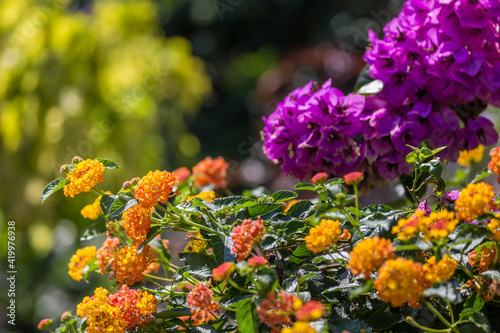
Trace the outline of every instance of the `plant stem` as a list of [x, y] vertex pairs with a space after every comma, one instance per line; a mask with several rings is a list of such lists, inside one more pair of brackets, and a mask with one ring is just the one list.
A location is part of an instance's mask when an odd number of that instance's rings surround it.
[[227, 281], [235, 288], [238, 290], [243, 292], [256, 294], [257, 292], [253, 290], [250, 290], [243, 288], [236, 284], [233, 280], [229, 278]]
[[405, 318], [405, 321], [409, 324], [413, 326], [426, 332], [441, 333], [446, 333], [450, 332], [450, 329], [433, 329], [419, 324], [411, 317], [409, 316]]
[[358, 214], [359, 208], [359, 196], [357, 183], [352, 186], [354, 187], [355, 199], [356, 217], [356, 224], [359, 225], [359, 218]]
[[225, 307], [227, 306], [220, 305], [220, 307], [224, 309], [229, 311], [236, 312], [236, 309], [229, 307]]
[[170, 282], [173, 282], [173, 280], [171, 279], [154, 276], [146, 273], [143, 273], [144, 276], [149, 278], [154, 279]]
[[460, 332], [455, 328], [454, 328], [452, 324], [447, 321], [442, 315], [430, 302], [425, 299], [422, 299], [422, 303], [434, 313], [441, 322], [451, 329], [451, 331], [458, 333]]
[[343, 206], [340, 210], [347, 218], [354, 227], [358, 233], [361, 239], [363, 239], [365, 238], [363, 234], [360, 229], [359, 223], [356, 222], [350, 213], [347, 212]]

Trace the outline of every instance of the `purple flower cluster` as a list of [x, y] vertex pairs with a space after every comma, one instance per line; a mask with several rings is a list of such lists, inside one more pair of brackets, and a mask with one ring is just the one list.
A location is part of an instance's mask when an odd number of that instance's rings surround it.
[[480, 144], [489, 145], [496, 142], [497, 135], [490, 121], [478, 115], [489, 104], [500, 106], [500, 2], [496, 0], [408, 0], [401, 13], [384, 27], [384, 38], [380, 39], [371, 31], [369, 35], [371, 46], [367, 51], [364, 58], [370, 66], [370, 76], [383, 82], [385, 87], [379, 98], [388, 101], [386, 107], [390, 114], [398, 114], [406, 118], [411, 114], [411, 118], [426, 127], [426, 135], [432, 135], [426, 141], [431, 147], [447, 145], [449, 149], [440, 155], [455, 162], [460, 149], [473, 149]]
[[394, 179], [410, 171], [404, 157], [412, 150], [406, 144], [417, 146], [423, 141], [431, 148], [447, 146], [438, 156], [456, 162], [460, 150], [476, 148], [479, 144], [490, 145], [499, 139], [491, 121], [479, 115], [489, 103], [500, 107], [500, 0], [408, 0], [401, 13], [384, 27], [385, 37], [381, 40], [371, 31], [370, 36], [371, 48], [365, 53], [365, 59], [370, 66], [370, 76], [383, 82], [383, 92], [366, 97], [354, 94], [344, 95], [327, 82], [320, 88], [311, 83], [295, 90], [278, 105], [275, 112], [265, 119], [264, 138], [264, 153], [273, 161], [282, 167], [282, 173], [300, 178], [307, 178], [318, 172], [327, 172], [333, 176], [340, 176], [353, 171], [365, 172], [371, 183]]

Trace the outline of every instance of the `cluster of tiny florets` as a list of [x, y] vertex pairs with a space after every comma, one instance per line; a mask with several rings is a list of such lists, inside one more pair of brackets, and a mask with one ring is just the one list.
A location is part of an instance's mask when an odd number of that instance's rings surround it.
[[461, 220], [472, 221], [490, 211], [497, 208], [497, 206], [493, 199], [495, 194], [491, 185], [484, 183], [475, 184], [471, 183], [461, 191], [458, 199], [455, 203], [455, 209], [457, 216], [457, 218]]
[[150, 268], [150, 264], [152, 264], [156, 258], [153, 248], [149, 245], [145, 246], [140, 254], [138, 252], [138, 246], [127, 246], [116, 252], [112, 260], [111, 269], [115, 272], [115, 276], [118, 282], [130, 285], [143, 281], [144, 279], [143, 273], [148, 271]]
[[419, 299], [424, 287], [424, 283], [421, 264], [408, 259], [400, 258], [386, 260], [384, 264], [378, 271], [378, 276], [374, 283], [374, 286], [378, 293], [378, 297], [383, 301], [391, 304], [396, 307], [401, 307], [406, 302], [413, 307], [419, 307]]
[[101, 207], [100, 206], [100, 202], [101, 196], [95, 199], [95, 201], [91, 204], [84, 206], [80, 212], [83, 217], [86, 218], [94, 220], [98, 218], [102, 213]]
[[291, 317], [296, 311], [300, 309], [303, 303], [296, 295], [289, 294], [282, 290], [278, 295], [276, 292], [270, 292], [265, 300], [257, 307], [257, 311], [260, 323], [265, 323], [270, 328], [272, 333], [278, 333], [283, 325], [290, 325], [292, 321]]
[[113, 237], [115, 238], [109, 237], [103, 242], [102, 248], [101, 246], [97, 251], [95, 264], [99, 265], [99, 273], [104, 274], [111, 268], [110, 264], [115, 254], [120, 248], [121, 246], [119, 238]]
[[103, 174], [105, 170], [105, 166], [96, 159], [94, 160], [87, 159], [76, 164], [73, 170], [68, 172], [66, 178], [70, 183], [64, 186], [64, 195], [73, 197], [77, 194], [84, 192], [88, 192], [97, 184], [103, 182]]
[[221, 157], [214, 159], [207, 157], [194, 166], [192, 170], [195, 177], [195, 185], [199, 187], [203, 187], [208, 185], [212, 185], [216, 188], [221, 188], [226, 186], [227, 182], [226, 178], [227, 174], [228, 163]]
[[417, 234], [422, 233], [424, 239], [429, 241], [446, 238], [449, 234], [453, 232], [459, 221], [455, 217], [455, 212], [445, 210], [438, 212], [433, 212], [426, 216], [426, 212], [423, 210], [417, 210], [412, 216], [406, 219], [400, 219], [397, 225], [392, 228], [392, 233], [397, 235], [401, 240], [407, 240], [416, 236]]
[[233, 242], [233, 246], [230, 253], [237, 254], [237, 262], [241, 261], [247, 258], [254, 246], [258, 244], [261, 240], [265, 232], [265, 228], [262, 220], [258, 216], [257, 220], [249, 219], [245, 219], [242, 224], [237, 226], [232, 230], [231, 237]]
[[476, 148], [471, 150], [466, 150], [460, 151], [459, 157], [457, 161], [458, 164], [465, 167], [469, 167], [474, 163], [478, 163], [482, 160], [484, 152], [484, 145], [480, 145]]
[[118, 333], [133, 329], [139, 326], [144, 326], [152, 320], [152, 313], [157, 311], [157, 301], [155, 297], [147, 292], [130, 289], [125, 284], [116, 293], [112, 293], [108, 295], [108, 291], [100, 287], [96, 289], [93, 297], [85, 297], [83, 301], [77, 306], [77, 315], [83, 319], [85, 318], [88, 325], [86, 331], [90, 333], [98, 333], [111, 332]]
[[200, 194], [189, 196], [186, 199], [187, 203], [188, 202], [195, 198], [198, 198], [204, 201], [210, 202], [214, 200], [215, 198], [215, 192], [213, 191], [203, 191], [199, 193]]
[[72, 256], [68, 265], [69, 270], [68, 273], [74, 280], [79, 281], [83, 278], [83, 272], [85, 268], [96, 256], [96, 246], [90, 246], [84, 248], [78, 249], [74, 255]]
[[322, 219], [319, 225], [313, 228], [309, 231], [309, 235], [305, 237], [305, 240], [307, 248], [314, 253], [317, 253], [326, 250], [339, 240], [339, 236], [340, 236], [342, 232], [340, 228], [340, 223], [337, 219], [337, 221]]
[[136, 205], [125, 210], [122, 216], [123, 222], [123, 228], [127, 234], [128, 237], [133, 240], [134, 244], [140, 244], [146, 239], [147, 235], [151, 228], [151, 216], [154, 211], [154, 207], [145, 207], [140, 205]]
[[428, 259], [423, 265], [422, 269], [424, 276], [425, 281], [426, 281], [428, 286], [430, 286], [434, 283], [437, 283], [447, 281], [452, 277], [455, 271], [458, 266], [458, 262], [454, 259], [446, 255], [437, 262], [436, 256], [434, 256]]
[[155, 172], [151, 171], [139, 180], [136, 186], [135, 193], [136, 198], [142, 206], [149, 207], [157, 205], [158, 201], [165, 203], [170, 196], [174, 186], [178, 184], [177, 177], [172, 173], [165, 171], [156, 170]]
[[354, 275], [364, 274], [364, 279], [367, 280], [371, 279], [370, 275], [373, 270], [379, 267], [388, 259], [394, 258], [394, 249], [390, 240], [376, 236], [372, 238], [367, 238], [356, 244], [350, 254], [350, 259], [347, 267], [351, 272]]
[[220, 308], [220, 304], [214, 300], [213, 291], [209, 289], [210, 283], [203, 282], [197, 284], [189, 293], [186, 299], [188, 304], [191, 309], [192, 317], [193, 321], [200, 321], [204, 323], [208, 321], [209, 317], [209, 313], [216, 311]]
[[488, 242], [481, 245], [479, 249], [474, 250], [468, 253], [468, 261], [471, 266], [476, 272], [476, 270], [480, 273], [489, 270], [495, 260], [497, 249], [494, 242]]

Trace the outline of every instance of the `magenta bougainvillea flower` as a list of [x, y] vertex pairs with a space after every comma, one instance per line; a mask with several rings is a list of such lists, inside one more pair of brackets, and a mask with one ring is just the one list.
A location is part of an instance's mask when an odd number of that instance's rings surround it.
[[404, 157], [412, 150], [407, 145], [418, 146], [422, 141], [431, 148], [447, 146], [438, 156], [449, 161], [456, 161], [460, 151], [473, 149], [481, 144], [486, 146], [494, 143], [499, 139], [491, 121], [479, 115], [489, 103], [500, 107], [500, 6], [498, 1], [440, 0], [408, 0], [399, 15], [386, 25], [382, 39], [371, 31], [369, 35], [370, 45], [364, 58], [370, 66], [370, 76], [383, 82], [383, 91], [367, 97], [355, 94], [345, 95], [327, 81], [320, 87], [312, 82], [291, 92], [264, 121], [264, 153], [274, 162], [282, 167], [282, 174], [304, 179], [322, 171], [332, 176], [340, 176], [354, 171], [363, 172], [372, 184], [396, 178], [411, 171]]

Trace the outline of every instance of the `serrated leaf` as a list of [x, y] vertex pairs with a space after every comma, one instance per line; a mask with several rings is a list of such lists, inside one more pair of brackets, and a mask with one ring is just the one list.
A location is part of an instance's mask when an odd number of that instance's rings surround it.
[[236, 262], [236, 255], [231, 253], [231, 251], [233, 244], [231, 237], [215, 235], [210, 238], [210, 244], [212, 248], [215, 259], [218, 265], [222, 264], [224, 262]]
[[452, 242], [452, 249], [460, 251], [463, 253], [467, 253], [483, 242], [487, 235], [487, 231], [483, 228], [474, 224], [470, 223], [462, 223], [464, 224], [459, 224], [452, 234], [449, 237]]
[[345, 181], [343, 178], [334, 178], [327, 180], [324, 185], [326, 186], [330, 186], [338, 184], [342, 184], [346, 182]]
[[187, 266], [180, 267], [176, 272], [173, 278], [174, 282], [179, 282], [183, 280], [186, 276], [194, 275], [198, 277], [203, 280], [207, 280], [211, 277], [212, 273], [212, 269], [210, 267], [206, 266], [198, 266], [200, 265], [195, 266], [185, 265]]
[[363, 333], [368, 333], [372, 332], [372, 328], [367, 324], [363, 322], [355, 320], [349, 319], [339, 318], [341, 319], [334, 319], [329, 322], [331, 331], [334, 332], [340, 332], [347, 331], [351, 333], [361, 333], [363, 329]]
[[299, 182], [294, 186], [294, 190], [304, 190], [315, 191], [316, 189], [316, 185], [312, 183], [304, 182]]
[[289, 216], [297, 218], [304, 218], [303, 214], [305, 215], [306, 213], [310, 211], [313, 205], [314, 204], [307, 200], [301, 200], [292, 205], [286, 213], [287, 216]]
[[268, 215], [273, 215], [273, 213], [279, 213], [283, 208], [282, 204], [276, 203], [260, 203], [247, 208], [248, 209], [248, 213], [250, 217], [255, 218], [259, 216], [263, 217], [263, 218]]
[[236, 319], [238, 323], [238, 328], [241, 333], [257, 333], [259, 325], [258, 322], [258, 317], [255, 304], [252, 301], [252, 299], [245, 299], [237, 303], [236, 308]]
[[108, 220], [113, 221], [120, 218], [124, 210], [132, 207], [137, 204], [137, 200], [132, 196], [121, 193], [117, 195], [110, 195], [106, 194], [101, 197], [100, 204], [101, 209]]
[[153, 226], [148, 233], [145, 241], [141, 243], [138, 249], [138, 253], [141, 253], [143, 248], [149, 243], [156, 237], [167, 229], [169, 228], [165, 226]]
[[166, 320], [168, 319], [181, 317], [186, 316], [191, 316], [191, 310], [188, 308], [182, 307], [184, 308], [177, 308], [165, 310], [161, 312], [157, 313], [153, 313], [155, 318], [161, 318]]
[[461, 295], [459, 290], [450, 282], [445, 282], [447, 283], [443, 283], [437, 287], [433, 288], [433, 287], [426, 289], [423, 293], [424, 296], [429, 297], [433, 296], [434, 297], [440, 297], [447, 300], [452, 303], [458, 303], [462, 301]]
[[475, 176], [471, 182], [472, 183], [476, 183], [487, 177], [492, 174], [494, 174], [487, 168], [489, 167], [486, 167], [481, 170], [477, 172]]
[[205, 325], [201, 325], [199, 326], [191, 327], [187, 327], [186, 329], [186, 333], [215, 333], [217, 332], [215, 328], [211, 326]]
[[97, 158], [98, 161], [104, 165], [106, 169], [111, 169], [120, 168], [121, 166], [117, 163], [111, 160], [112, 159], [102, 158]]
[[298, 246], [292, 254], [290, 258], [290, 262], [297, 264], [301, 263], [301, 262], [310, 257], [311, 257], [312, 253], [307, 247], [307, 246], [303, 244], [299, 246]]
[[195, 266], [199, 265], [200, 266], [206, 266], [212, 269], [218, 266], [217, 265], [214, 255], [204, 254], [206, 253], [183, 252], [185, 253], [179, 253], [179, 259], [184, 262], [185, 262], [186, 265]]
[[367, 318], [367, 324], [371, 327], [376, 330], [380, 330], [385, 331], [402, 321], [401, 315], [385, 311], [385, 307], [381, 307]]
[[94, 238], [105, 234], [108, 230], [106, 227], [105, 223], [102, 221], [96, 221], [86, 226], [80, 240], [84, 241], [89, 240]]
[[278, 278], [273, 268], [267, 267], [263, 267], [253, 273], [254, 283], [257, 290], [261, 296], [265, 296], [271, 291], [275, 290], [278, 286]]
[[51, 181], [50, 183], [46, 185], [42, 191], [41, 198], [41, 202], [43, 205], [43, 203], [49, 196], [63, 188], [67, 183], [68, 185], [68, 180], [65, 178], [61, 177]]
[[236, 211], [242, 208], [250, 206], [256, 203], [255, 200], [247, 197], [239, 196], [227, 196], [229, 197], [220, 198], [216, 199], [211, 202], [206, 203], [207, 207], [208, 207], [212, 210], [216, 211], [218, 213], [228, 210], [232, 212]]
[[100, 265], [96, 264], [96, 258], [94, 258], [83, 270], [83, 279], [86, 280], [87, 280], [88, 275], [92, 272], [100, 268]]
[[356, 92], [357, 94], [366, 95], [371, 95], [379, 93], [383, 90], [383, 82], [380, 80], [374, 80], [360, 87]]
[[357, 297], [361, 294], [369, 291], [373, 285], [373, 280], [369, 280], [364, 284], [352, 290], [349, 295], [349, 299], [351, 300]]
[[476, 293], [472, 293], [469, 297], [465, 302], [464, 304], [464, 308], [472, 308], [473, 310], [480, 311], [483, 307], [485, 303], [483, 299]]
[[286, 201], [291, 199], [295, 199], [298, 195], [296, 192], [285, 190], [280, 190], [271, 195], [271, 199], [272, 198], [274, 203], [278, 203]]

